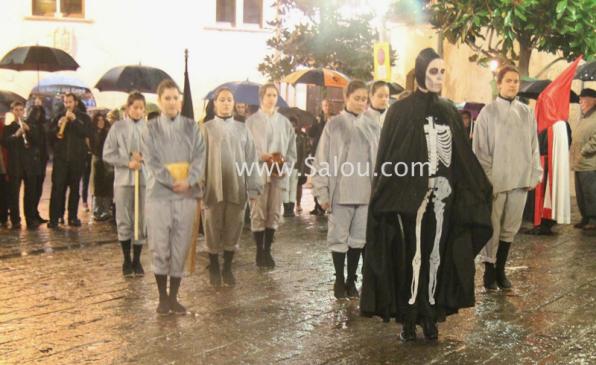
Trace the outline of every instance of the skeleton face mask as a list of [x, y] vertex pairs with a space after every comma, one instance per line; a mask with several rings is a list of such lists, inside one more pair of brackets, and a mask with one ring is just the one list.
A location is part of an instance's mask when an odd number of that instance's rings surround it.
[[439, 93], [441, 92], [444, 80], [445, 68], [445, 62], [441, 59], [438, 58], [431, 61], [428, 66], [426, 70], [425, 81], [425, 85], [427, 90], [434, 93]]

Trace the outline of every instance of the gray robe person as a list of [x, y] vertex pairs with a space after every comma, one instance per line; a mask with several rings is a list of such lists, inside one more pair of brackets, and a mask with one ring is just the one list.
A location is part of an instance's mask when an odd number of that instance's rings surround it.
[[256, 166], [258, 160], [253, 138], [245, 124], [236, 120], [231, 117], [226, 119], [216, 117], [203, 125], [203, 132], [206, 149], [206, 161], [204, 181], [205, 191], [203, 200], [205, 211], [205, 236], [208, 249], [211, 254], [217, 254], [226, 251], [236, 251], [244, 222], [244, 214], [247, 198], [255, 198], [262, 192], [263, 184], [261, 177], [255, 172], [249, 174], [248, 169], [252, 166]]
[[141, 136], [147, 124], [146, 120], [142, 119], [136, 122], [128, 118], [115, 122], [110, 129], [103, 148], [103, 160], [114, 166], [114, 199], [116, 206], [116, 218], [118, 237], [119, 241], [131, 240], [132, 244], [143, 244], [146, 237], [145, 217], [145, 168], [141, 167], [139, 174], [139, 240], [134, 240], [134, 180], [135, 172], [128, 167], [133, 152], [141, 152]]
[[270, 176], [265, 169], [258, 169], [264, 186], [263, 193], [256, 201], [251, 210], [251, 228], [252, 232], [263, 231], [267, 228], [276, 230], [279, 224], [281, 204], [281, 192], [287, 185], [286, 179], [288, 179], [297, 158], [294, 127], [288, 119], [276, 111], [270, 116], [260, 110], [246, 119], [246, 125], [253, 136], [255, 144], [257, 159], [261, 168], [266, 164], [259, 159], [265, 153], [281, 153], [285, 160], [285, 164], [283, 169], [286, 173], [282, 177]]
[[498, 96], [495, 101], [484, 107], [479, 114], [474, 131], [473, 144], [473, 150], [493, 187], [493, 201], [492, 214], [493, 236], [480, 253], [481, 262], [495, 263], [499, 242], [512, 243], [521, 225], [524, 207], [528, 190], [534, 188], [541, 180], [543, 172], [540, 162], [540, 155], [537, 134], [537, 123], [532, 110], [526, 105], [517, 100], [509, 101]]
[[[146, 215], [148, 231], [148, 241], [153, 257], [153, 267], [155, 275], [167, 275], [180, 278], [183, 274], [185, 261], [188, 253], [198, 201], [202, 196], [202, 189], [199, 183], [204, 173], [205, 144], [198, 125], [194, 120], [178, 115], [173, 119], [163, 115], [149, 121], [142, 134], [141, 148], [145, 162], [146, 176]], [[174, 163], [188, 163], [188, 175], [186, 180], [190, 187], [185, 193], [173, 192], [174, 180], [166, 165]]]
[[370, 118], [365, 114], [355, 115], [345, 110], [338, 115], [330, 119], [326, 124], [319, 142], [313, 165], [313, 174], [312, 181], [315, 195], [321, 205], [328, 203], [330, 207], [329, 226], [327, 240], [332, 252], [347, 252], [349, 247], [359, 249], [364, 247], [365, 243], [366, 224], [374, 169], [380, 134], [380, 127], [378, 121]]

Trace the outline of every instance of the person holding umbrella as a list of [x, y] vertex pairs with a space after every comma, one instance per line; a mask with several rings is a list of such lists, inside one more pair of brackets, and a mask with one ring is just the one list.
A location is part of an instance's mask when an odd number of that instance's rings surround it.
[[[141, 135], [146, 126], [146, 122], [144, 118], [146, 99], [140, 92], [133, 92], [128, 95], [126, 117], [117, 123], [113, 124], [108, 133], [103, 149], [103, 160], [114, 167], [114, 198], [116, 206], [116, 221], [118, 237], [123, 253], [123, 259], [122, 272], [125, 277], [145, 275], [140, 259], [145, 236], [144, 222], [145, 212], [145, 170], [143, 164], [143, 158], [141, 154]], [[134, 238], [135, 171], [140, 171], [138, 184], [139, 198], [138, 237]], [[131, 243], [133, 248], [133, 256], [131, 261]]]
[[259, 111], [247, 118], [246, 123], [255, 140], [257, 154], [262, 164], [266, 164], [270, 170], [266, 173], [259, 171], [264, 185], [263, 193], [255, 202], [251, 208], [251, 228], [256, 244], [256, 263], [258, 267], [267, 267], [272, 268], [276, 265], [271, 253], [271, 248], [280, 219], [281, 197], [282, 189], [286, 186], [285, 182], [296, 161], [296, 148], [294, 127], [286, 117], [277, 112], [276, 107], [279, 93], [277, 87], [273, 84], [265, 84], [260, 88], [259, 93], [261, 105]]
[[[166, 315], [171, 312], [183, 315], [187, 309], [178, 302], [177, 297], [193, 233], [193, 221], [199, 200], [202, 196], [202, 190], [199, 184], [204, 172], [205, 143], [198, 125], [195, 121], [180, 114], [181, 95], [177, 85], [171, 80], [163, 80], [157, 88], [158, 102], [161, 112], [160, 116], [148, 122], [141, 135], [141, 149], [146, 175], [146, 202], [148, 243], [153, 255], [153, 265], [159, 296], [159, 304], [156, 311], [160, 315]], [[168, 275], [170, 279], [169, 294], [167, 288]]]
[[[234, 113], [234, 99], [232, 90], [224, 87], [216, 91], [213, 99], [215, 116], [212, 120], [205, 124], [203, 129], [206, 147], [205, 188], [204, 200], [205, 214], [205, 236], [208, 249], [210, 262], [209, 266], [210, 282], [213, 287], [220, 287], [223, 279], [223, 284], [230, 287], [235, 285], [235, 279], [232, 272], [232, 260], [237, 249], [243, 225], [245, 207], [248, 200], [253, 202], [261, 192], [263, 187], [260, 177], [257, 173], [239, 174], [236, 167], [243, 165], [255, 165], [258, 160], [252, 135], [243, 123], [235, 119]], [[222, 252], [224, 257], [223, 272], [220, 271], [219, 256]]]
[[90, 118], [87, 114], [82, 112], [78, 106], [79, 101], [77, 96], [72, 93], [66, 93], [63, 98], [65, 110], [57, 116], [51, 124], [50, 129], [51, 136], [54, 140], [54, 153], [52, 177], [52, 189], [50, 201], [50, 219], [48, 223], [48, 228], [54, 229], [58, 227], [58, 221], [64, 214], [66, 188], [69, 188], [68, 207], [68, 225], [80, 228], [81, 222], [78, 217], [79, 190], [81, 178], [83, 174], [88, 147], [86, 142], [86, 138], [92, 138], [92, 127]]

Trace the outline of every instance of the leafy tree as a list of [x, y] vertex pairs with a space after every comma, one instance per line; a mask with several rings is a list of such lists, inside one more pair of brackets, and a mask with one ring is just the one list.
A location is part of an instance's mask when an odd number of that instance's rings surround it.
[[596, 52], [596, 1], [592, 0], [439, 0], [431, 8], [433, 25], [442, 32], [451, 43], [465, 43], [477, 53], [470, 60], [484, 64], [491, 58], [517, 63], [523, 76], [527, 76], [532, 52], [536, 50], [552, 53], [561, 52], [566, 59], [571, 60], [582, 54], [587, 58], [593, 57]]
[[[339, 9], [343, 2], [335, 0], [324, 1], [302, 0], [280, 0], [278, 4], [279, 20], [268, 23], [278, 29], [277, 33], [266, 42], [276, 52], [266, 56], [263, 62], [259, 66], [259, 71], [273, 80], [279, 80], [284, 76], [296, 70], [298, 66], [317, 67], [324, 67], [333, 69], [355, 78], [370, 79], [373, 71], [372, 51], [374, 42], [378, 39], [377, 31], [371, 27], [372, 13], [358, 15], [348, 18], [341, 15]], [[305, 13], [305, 21], [290, 30], [285, 27], [284, 17], [293, 9], [299, 9]], [[392, 60], [396, 59], [392, 54]]]

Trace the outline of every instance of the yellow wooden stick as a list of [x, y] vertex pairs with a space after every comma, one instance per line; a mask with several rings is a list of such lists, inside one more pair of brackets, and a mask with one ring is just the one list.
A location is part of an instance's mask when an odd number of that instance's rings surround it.
[[187, 255], [187, 259], [185, 265], [186, 272], [191, 274], [195, 272], [196, 260], [196, 252], [200, 221], [201, 221], [201, 206], [202, 208], [201, 200], [197, 200], [197, 206], [194, 219], [192, 231], [191, 241], [189, 246], [189, 250]]
[[140, 186], [140, 170], [136, 169], [138, 170], [134, 170], [134, 240], [137, 241], [139, 240], [139, 206], [140, 198], [139, 194]]

